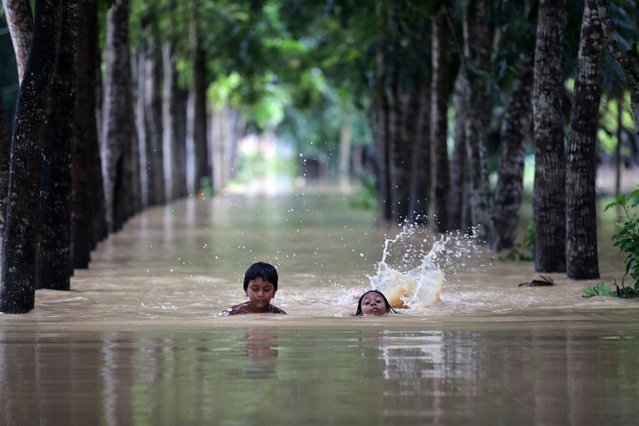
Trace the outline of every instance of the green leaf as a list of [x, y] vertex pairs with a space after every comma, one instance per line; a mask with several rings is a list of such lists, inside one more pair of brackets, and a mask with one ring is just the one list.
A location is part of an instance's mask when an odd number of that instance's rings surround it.
[[613, 296], [614, 294], [613, 290], [609, 286], [602, 282], [595, 285], [597, 286], [585, 288], [583, 292], [583, 296], [587, 298], [597, 296]]
[[617, 201], [616, 201], [618, 205], [623, 206], [626, 204], [628, 198], [627, 197], [625, 194], [618, 194], [617, 199]]
[[619, 205], [617, 202], [618, 201], [614, 201], [609, 203], [604, 207], [604, 211], [606, 211], [613, 207], [615, 207]]

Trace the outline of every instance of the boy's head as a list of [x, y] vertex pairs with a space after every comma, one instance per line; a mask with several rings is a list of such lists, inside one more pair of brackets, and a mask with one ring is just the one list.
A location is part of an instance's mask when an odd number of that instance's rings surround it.
[[278, 277], [277, 270], [271, 265], [267, 263], [263, 262], [257, 262], [250, 266], [246, 271], [243, 284], [243, 288], [246, 293], [250, 281], [260, 278], [265, 281], [270, 282], [273, 286], [274, 290], [277, 291], [278, 285]]

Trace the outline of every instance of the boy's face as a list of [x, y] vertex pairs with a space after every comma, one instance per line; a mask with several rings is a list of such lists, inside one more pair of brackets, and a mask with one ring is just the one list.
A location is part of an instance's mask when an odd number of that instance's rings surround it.
[[383, 297], [379, 293], [371, 292], [362, 298], [361, 309], [363, 315], [384, 315], [386, 312], [386, 308]]
[[270, 282], [258, 277], [256, 279], [249, 281], [246, 292], [251, 306], [255, 311], [260, 311], [267, 310], [269, 304], [275, 293], [274, 285]]

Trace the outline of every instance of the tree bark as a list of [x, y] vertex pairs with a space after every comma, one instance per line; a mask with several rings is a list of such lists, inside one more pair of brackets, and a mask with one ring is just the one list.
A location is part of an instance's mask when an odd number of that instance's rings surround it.
[[238, 166], [239, 148], [239, 142], [246, 131], [246, 124], [243, 120], [239, 111], [229, 105], [227, 105], [231, 119], [231, 150], [229, 163], [231, 168], [230, 177], [232, 178], [236, 176]]
[[468, 192], [471, 220], [471, 224], [478, 227], [476, 231], [476, 237], [481, 242], [487, 242], [490, 246], [492, 236], [490, 212], [492, 203], [488, 177], [488, 167], [486, 153], [486, 145], [487, 133], [490, 125], [491, 109], [486, 80], [481, 74], [488, 73], [493, 30], [486, 20], [484, 12], [486, 6], [484, 0], [468, 0], [464, 8], [464, 71], [469, 84], [466, 127], [468, 177], [469, 186]]
[[390, 192], [391, 183], [390, 176], [390, 161], [388, 128], [389, 114], [389, 108], [387, 98], [384, 93], [373, 105], [373, 109], [371, 113], [371, 126], [375, 148], [375, 161], [378, 187], [377, 192], [380, 207], [380, 216], [383, 221], [390, 221], [392, 217], [391, 211]]
[[193, 138], [195, 162], [195, 194], [201, 190], [203, 185], [212, 185], [208, 143], [207, 110], [206, 93], [207, 89], [206, 74], [206, 61], [198, 25], [194, 22], [191, 27], [192, 31], [193, 47], [194, 108]]
[[411, 167], [411, 181], [409, 213], [409, 222], [412, 223], [425, 225], [429, 223], [429, 219], [428, 215], [431, 181], [431, 172], [430, 168], [431, 158], [430, 135], [430, 88], [426, 83], [420, 86], [417, 94], [419, 103], [415, 115], [413, 138], [415, 147]]
[[148, 204], [151, 206], [164, 204], [166, 200], [163, 143], [162, 106], [162, 76], [161, 57], [158, 38], [153, 24], [155, 14], [152, 14], [149, 18], [150, 23], [146, 27], [145, 32], [146, 38], [144, 62], [145, 72], [145, 87], [144, 98], [145, 102], [144, 117], [146, 133], [146, 159]]
[[454, 144], [450, 172], [450, 187], [448, 200], [449, 204], [448, 208], [449, 214], [449, 229], [454, 230], [466, 229], [470, 225], [469, 220], [463, 213], [466, 209], [468, 198], [465, 191], [467, 178], [466, 169], [466, 134], [465, 123], [467, 119], [466, 107], [468, 104], [467, 98], [468, 94], [468, 83], [462, 70], [457, 75], [454, 87], [454, 109], [455, 113], [454, 130]]
[[494, 242], [494, 250], [499, 251], [512, 248], [516, 238], [523, 195], [523, 181], [525, 150], [524, 144], [526, 137], [530, 135], [532, 108], [531, 96], [533, 80], [533, 73], [532, 60], [526, 56], [519, 61], [520, 69], [512, 90], [510, 102], [503, 119], [500, 137], [501, 150], [493, 216]]
[[[169, 174], [167, 196], [172, 200], [184, 197], [188, 194], [187, 177], [187, 115], [188, 91], [180, 86], [179, 82], [178, 59], [179, 55], [177, 49], [181, 35], [175, 30], [178, 28], [176, 14], [172, 13], [169, 19], [171, 28], [172, 29], [162, 50], [164, 61], [166, 94], [165, 111], [168, 116], [166, 120], [168, 124], [166, 133], [169, 158], [165, 163], [167, 167], [164, 172]], [[169, 0], [169, 8], [174, 11], [178, 6], [177, 0]]]
[[[105, 184], [106, 178], [103, 159], [104, 155], [103, 148], [105, 144], [104, 105], [104, 92], [101, 62], [102, 62], [102, 54], [100, 50], [100, 46], [96, 35], [96, 40], [94, 44], [95, 68], [93, 81], [95, 85], [93, 89], [95, 96], [95, 117], [97, 132], [97, 149], [94, 153], [92, 160], [94, 169], [101, 171], [100, 175], [91, 175], [95, 179], [100, 178], [102, 182], [95, 181], [95, 188], [103, 192], [92, 199], [94, 203], [96, 214], [94, 224], [94, 235], [95, 245], [107, 237], [109, 232], [108, 214], [106, 200], [106, 191]], [[96, 23], [98, 18], [96, 17]]]
[[343, 119], [340, 130], [339, 148], [338, 167], [338, 177], [340, 186], [347, 190], [350, 184], [350, 176], [349, 176], [351, 160], [351, 149], [352, 145], [351, 136], [351, 126], [349, 113], [346, 112]]
[[396, 73], [386, 89], [390, 105], [389, 129], [388, 130], [390, 149], [391, 204], [392, 208], [392, 220], [397, 224], [403, 223], [408, 219], [410, 200], [409, 196], [411, 173], [410, 167], [412, 163], [413, 141], [409, 141], [406, 136], [406, 120], [410, 96], [401, 86]]
[[539, 272], [564, 272], [566, 267], [565, 240], [566, 229], [565, 224], [565, 162], [562, 111], [563, 76], [561, 66], [562, 49], [566, 19], [566, 0], [541, 0], [539, 4], [537, 36], [535, 51], [533, 101], [535, 160], [535, 174], [533, 207], [536, 226], [535, 261], [535, 270]]
[[139, 49], [138, 54], [133, 53], [131, 62], [132, 68], [134, 98], [133, 102], [136, 120], [135, 121], [135, 133], [137, 136], [137, 150], [133, 149], [132, 162], [132, 177], [135, 181], [137, 172], [137, 178], [139, 186], [140, 206], [140, 211], [149, 205], [148, 183], [149, 175], [147, 155], [148, 134], [147, 134], [145, 118], [145, 104], [146, 94], [145, 70], [144, 61], [145, 53], [143, 49]]
[[[621, 178], [622, 156], [623, 130], [624, 93], [617, 97], [617, 126], [615, 134], [616, 138], [615, 153], [615, 174], [614, 197], [616, 198], [621, 192]], [[617, 209], [618, 213], [620, 209], [618, 205]]]
[[637, 52], [637, 43], [633, 45], [632, 49], [624, 52], [614, 33], [614, 28], [608, 16], [608, 0], [597, 0], [597, 11], [599, 20], [608, 48], [627, 76], [631, 102], [631, 109], [633, 113], [636, 134], [639, 134], [639, 52]]
[[432, 75], [431, 98], [431, 121], [430, 125], [432, 181], [432, 210], [431, 225], [437, 232], [444, 232], [449, 229], [448, 206], [448, 198], [450, 186], [449, 177], [449, 162], [447, 148], [447, 137], [449, 81], [449, 63], [447, 54], [448, 34], [448, 24], [444, 13], [440, 13], [431, 19], [432, 23]]
[[5, 112], [3, 99], [0, 92], [0, 235], [4, 235], [5, 216], [8, 200], [9, 171], [10, 149], [10, 142], [8, 132], [6, 112]]
[[170, 190], [171, 198], [174, 199], [185, 197], [188, 193], [187, 180], [187, 154], [186, 150], [187, 118], [187, 109], [188, 91], [179, 87], [177, 65], [175, 52], [170, 48], [169, 55], [169, 100], [171, 160], [171, 183]]
[[596, 157], [599, 102], [601, 95], [603, 36], [598, 17], [596, 0], [586, 0], [582, 20], [578, 59], [569, 131], [569, 141], [566, 176], [566, 269], [568, 277], [574, 279], [599, 279], [597, 242], [596, 185]]
[[18, 78], [20, 85], [22, 82], [30, 49], [33, 27], [33, 17], [29, 1], [27, 0], [3, 0], [5, 14], [15, 54], [18, 72]]
[[41, 226], [37, 265], [36, 288], [63, 290], [69, 290], [72, 271], [72, 241], [71, 237], [72, 191], [71, 165], [72, 161], [74, 122], [70, 117], [74, 117], [76, 68], [75, 59], [78, 24], [78, 0], [68, 0], [62, 12], [59, 50], [57, 54], [56, 69], [43, 144], [43, 166], [41, 184]]
[[74, 268], [88, 268], [91, 257], [91, 252], [96, 246], [101, 229], [106, 229], [106, 224], [103, 182], [96, 116], [96, 71], [99, 67], [99, 59], [96, 48], [98, 41], [97, 0], [79, 1], [79, 18], [77, 45], [75, 115], [75, 125], [73, 149], [72, 175], [73, 195], [72, 230]]
[[[128, 154], [130, 157], [129, 163], [130, 171], [130, 198], [130, 215], [140, 212], [144, 206], [142, 195], [142, 173], [141, 150], [138, 129], [138, 121], [143, 121], [143, 117], [136, 116], [136, 95], [139, 96], [134, 89], [136, 83], [135, 82], [133, 65], [134, 57], [130, 55], [128, 57], [129, 71], [128, 75], [129, 81], [128, 85], [130, 96], [127, 106], [130, 116], [130, 127], [131, 137], [128, 146]], [[130, 48], [126, 50], [130, 52]]]
[[12, 141], [9, 180], [9, 203], [7, 211], [3, 245], [0, 293], [0, 311], [7, 313], [24, 313], [33, 309], [35, 300], [35, 267], [36, 261], [40, 190], [40, 176], [42, 164], [42, 139], [47, 110], [49, 106], [60, 27], [60, 3], [52, 0], [37, 0], [32, 41], [23, 79], [18, 96]]
[[133, 211], [131, 187], [132, 181], [132, 151], [131, 144], [137, 141], [134, 129], [133, 102], [131, 86], [131, 71], [128, 30], [129, 0], [118, 0], [109, 10], [108, 17], [106, 48], [106, 73], [104, 119], [104, 154], [103, 158], [105, 174], [105, 195], [107, 206], [108, 223], [112, 232], [120, 230]]

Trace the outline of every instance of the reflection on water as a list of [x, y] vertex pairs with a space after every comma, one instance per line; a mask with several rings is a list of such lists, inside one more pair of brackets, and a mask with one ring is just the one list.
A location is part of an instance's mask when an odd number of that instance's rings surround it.
[[[638, 417], [639, 382], [635, 367], [639, 353], [639, 332], [636, 328], [637, 301], [606, 298], [582, 299], [581, 290], [593, 282], [573, 282], [556, 273], [554, 287], [520, 288], [516, 284], [534, 277], [530, 263], [501, 263], [480, 250], [441, 264], [445, 276], [440, 301], [429, 307], [401, 310], [401, 314], [378, 318], [354, 318], [356, 303], [348, 289], [367, 287], [382, 255], [385, 238], [396, 234], [397, 230], [376, 228], [372, 214], [344, 209], [337, 197], [320, 194], [287, 197], [190, 200], [151, 210], [130, 221], [123, 231], [100, 244], [89, 270], [75, 272], [71, 292], [37, 291], [35, 311], [27, 315], [0, 315], [0, 425], [31, 424], [274, 424], [430, 424], [580, 424], [629, 423]], [[220, 310], [244, 300], [241, 281], [245, 268], [258, 259], [277, 265], [281, 279], [275, 302], [290, 314], [219, 317]], [[602, 279], [619, 278], [623, 271], [623, 259], [601, 239]]]
[[439, 419], [444, 424], [580, 424], [625, 423], [639, 415], [636, 399], [639, 388], [635, 367], [639, 350], [639, 332], [627, 328], [612, 332], [586, 327], [549, 328], [502, 324], [494, 329], [476, 326], [406, 330], [386, 329], [378, 326], [339, 330], [312, 327], [254, 327], [202, 330], [75, 333], [57, 336], [36, 336], [27, 342], [19, 334], [5, 333], [2, 337], [2, 413], [0, 424], [203, 424], [271, 424], [275, 421], [288, 423], [355, 424], [429, 424]]

